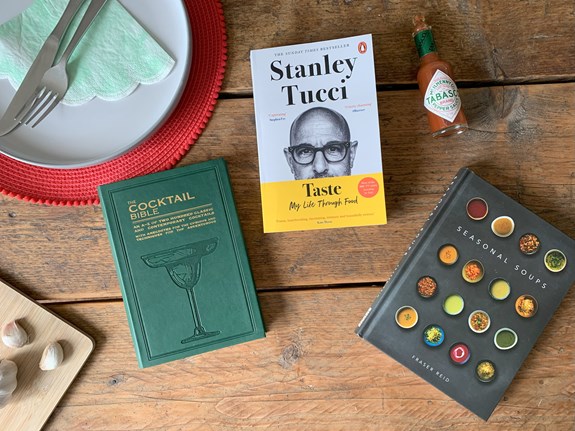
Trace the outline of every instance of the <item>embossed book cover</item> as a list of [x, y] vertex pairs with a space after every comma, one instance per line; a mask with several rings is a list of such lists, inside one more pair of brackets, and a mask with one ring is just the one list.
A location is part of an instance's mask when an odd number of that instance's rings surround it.
[[140, 367], [147, 367], [263, 337], [265, 333], [254, 284], [234, 201], [225, 161], [219, 159], [101, 186], [99, 190], [103, 212], [137, 356]]

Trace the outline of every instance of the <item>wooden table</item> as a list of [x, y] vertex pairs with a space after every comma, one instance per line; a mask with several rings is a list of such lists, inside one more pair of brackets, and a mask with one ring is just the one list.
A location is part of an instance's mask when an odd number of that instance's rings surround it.
[[[48, 421], [45, 430], [160, 430], [235, 429], [376, 430], [432, 429], [575, 430], [575, 292], [571, 289], [487, 424], [353, 333], [354, 329], [459, 167], [467, 166], [571, 237], [575, 237], [575, 6], [571, 1], [512, 2], [447, 1], [422, 2], [366, 0], [308, 0], [276, 2], [245, 0], [223, 0], [230, 50], [222, 94], [206, 130], [181, 163], [185, 165], [222, 156], [228, 161], [239, 212], [267, 329], [268, 338], [143, 370], [138, 369], [100, 207], [56, 207], [36, 205], [4, 196], [0, 197], [0, 277], [42, 303], [95, 338], [97, 348]], [[385, 226], [263, 235], [262, 230], [257, 154], [249, 56], [250, 49], [342, 37], [364, 33], [374, 34], [382, 148], [389, 221]], [[470, 126], [469, 132], [453, 139], [432, 140], [415, 82], [418, 59], [411, 37], [411, 16], [420, 10], [428, 16], [442, 57], [453, 64]]]

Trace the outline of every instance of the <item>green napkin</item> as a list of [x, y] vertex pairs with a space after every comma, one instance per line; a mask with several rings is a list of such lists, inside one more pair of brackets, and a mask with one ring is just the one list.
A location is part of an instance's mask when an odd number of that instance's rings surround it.
[[[175, 62], [117, 0], [109, 0], [86, 33], [69, 60], [68, 67], [70, 86], [63, 103], [70, 105], [80, 105], [89, 101], [95, 97], [108, 101], [118, 100], [132, 93], [139, 84], [152, 84], [160, 81], [166, 77], [174, 67]], [[35, 0], [33, 4], [19, 15], [0, 26], [0, 78], [7, 78], [15, 89], [19, 86], [44, 42], [60, 18], [69, 0]], [[63, 52], [81, 18], [83, 10], [89, 5], [87, 1], [70, 26], [59, 51]]]

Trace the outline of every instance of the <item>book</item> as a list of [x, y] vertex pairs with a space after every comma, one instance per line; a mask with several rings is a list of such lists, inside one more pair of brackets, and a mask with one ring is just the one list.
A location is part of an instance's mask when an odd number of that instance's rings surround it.
[[488, 419], [575, 279], [575, 241], [468, 169], [463, 167], [454, 178], [356, 329], [358, 335], [436, 387], [484, 420]]
[[250, 53], [253, 84], [263, 223], [264, 233], [386, 224], [386, 214], [377, 97], [374, 67], [372, 36], [367, 34], [334, 40], [254, 50]]
[[218, 159], [99, 186], [99, 195], [132, 337], [139, 365], [143, 368], [264, 337], [265, 333], [258, 301], [225, 161]]

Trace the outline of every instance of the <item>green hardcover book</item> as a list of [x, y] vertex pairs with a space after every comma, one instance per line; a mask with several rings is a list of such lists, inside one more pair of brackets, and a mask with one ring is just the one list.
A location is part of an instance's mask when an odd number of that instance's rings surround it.
[[265, 333], [254, 284], [234, 201], [225, 161], [219, 159], [100, 186], [99, 193], [130, 327], [140, 367], [147, 367], [264, 337]]

